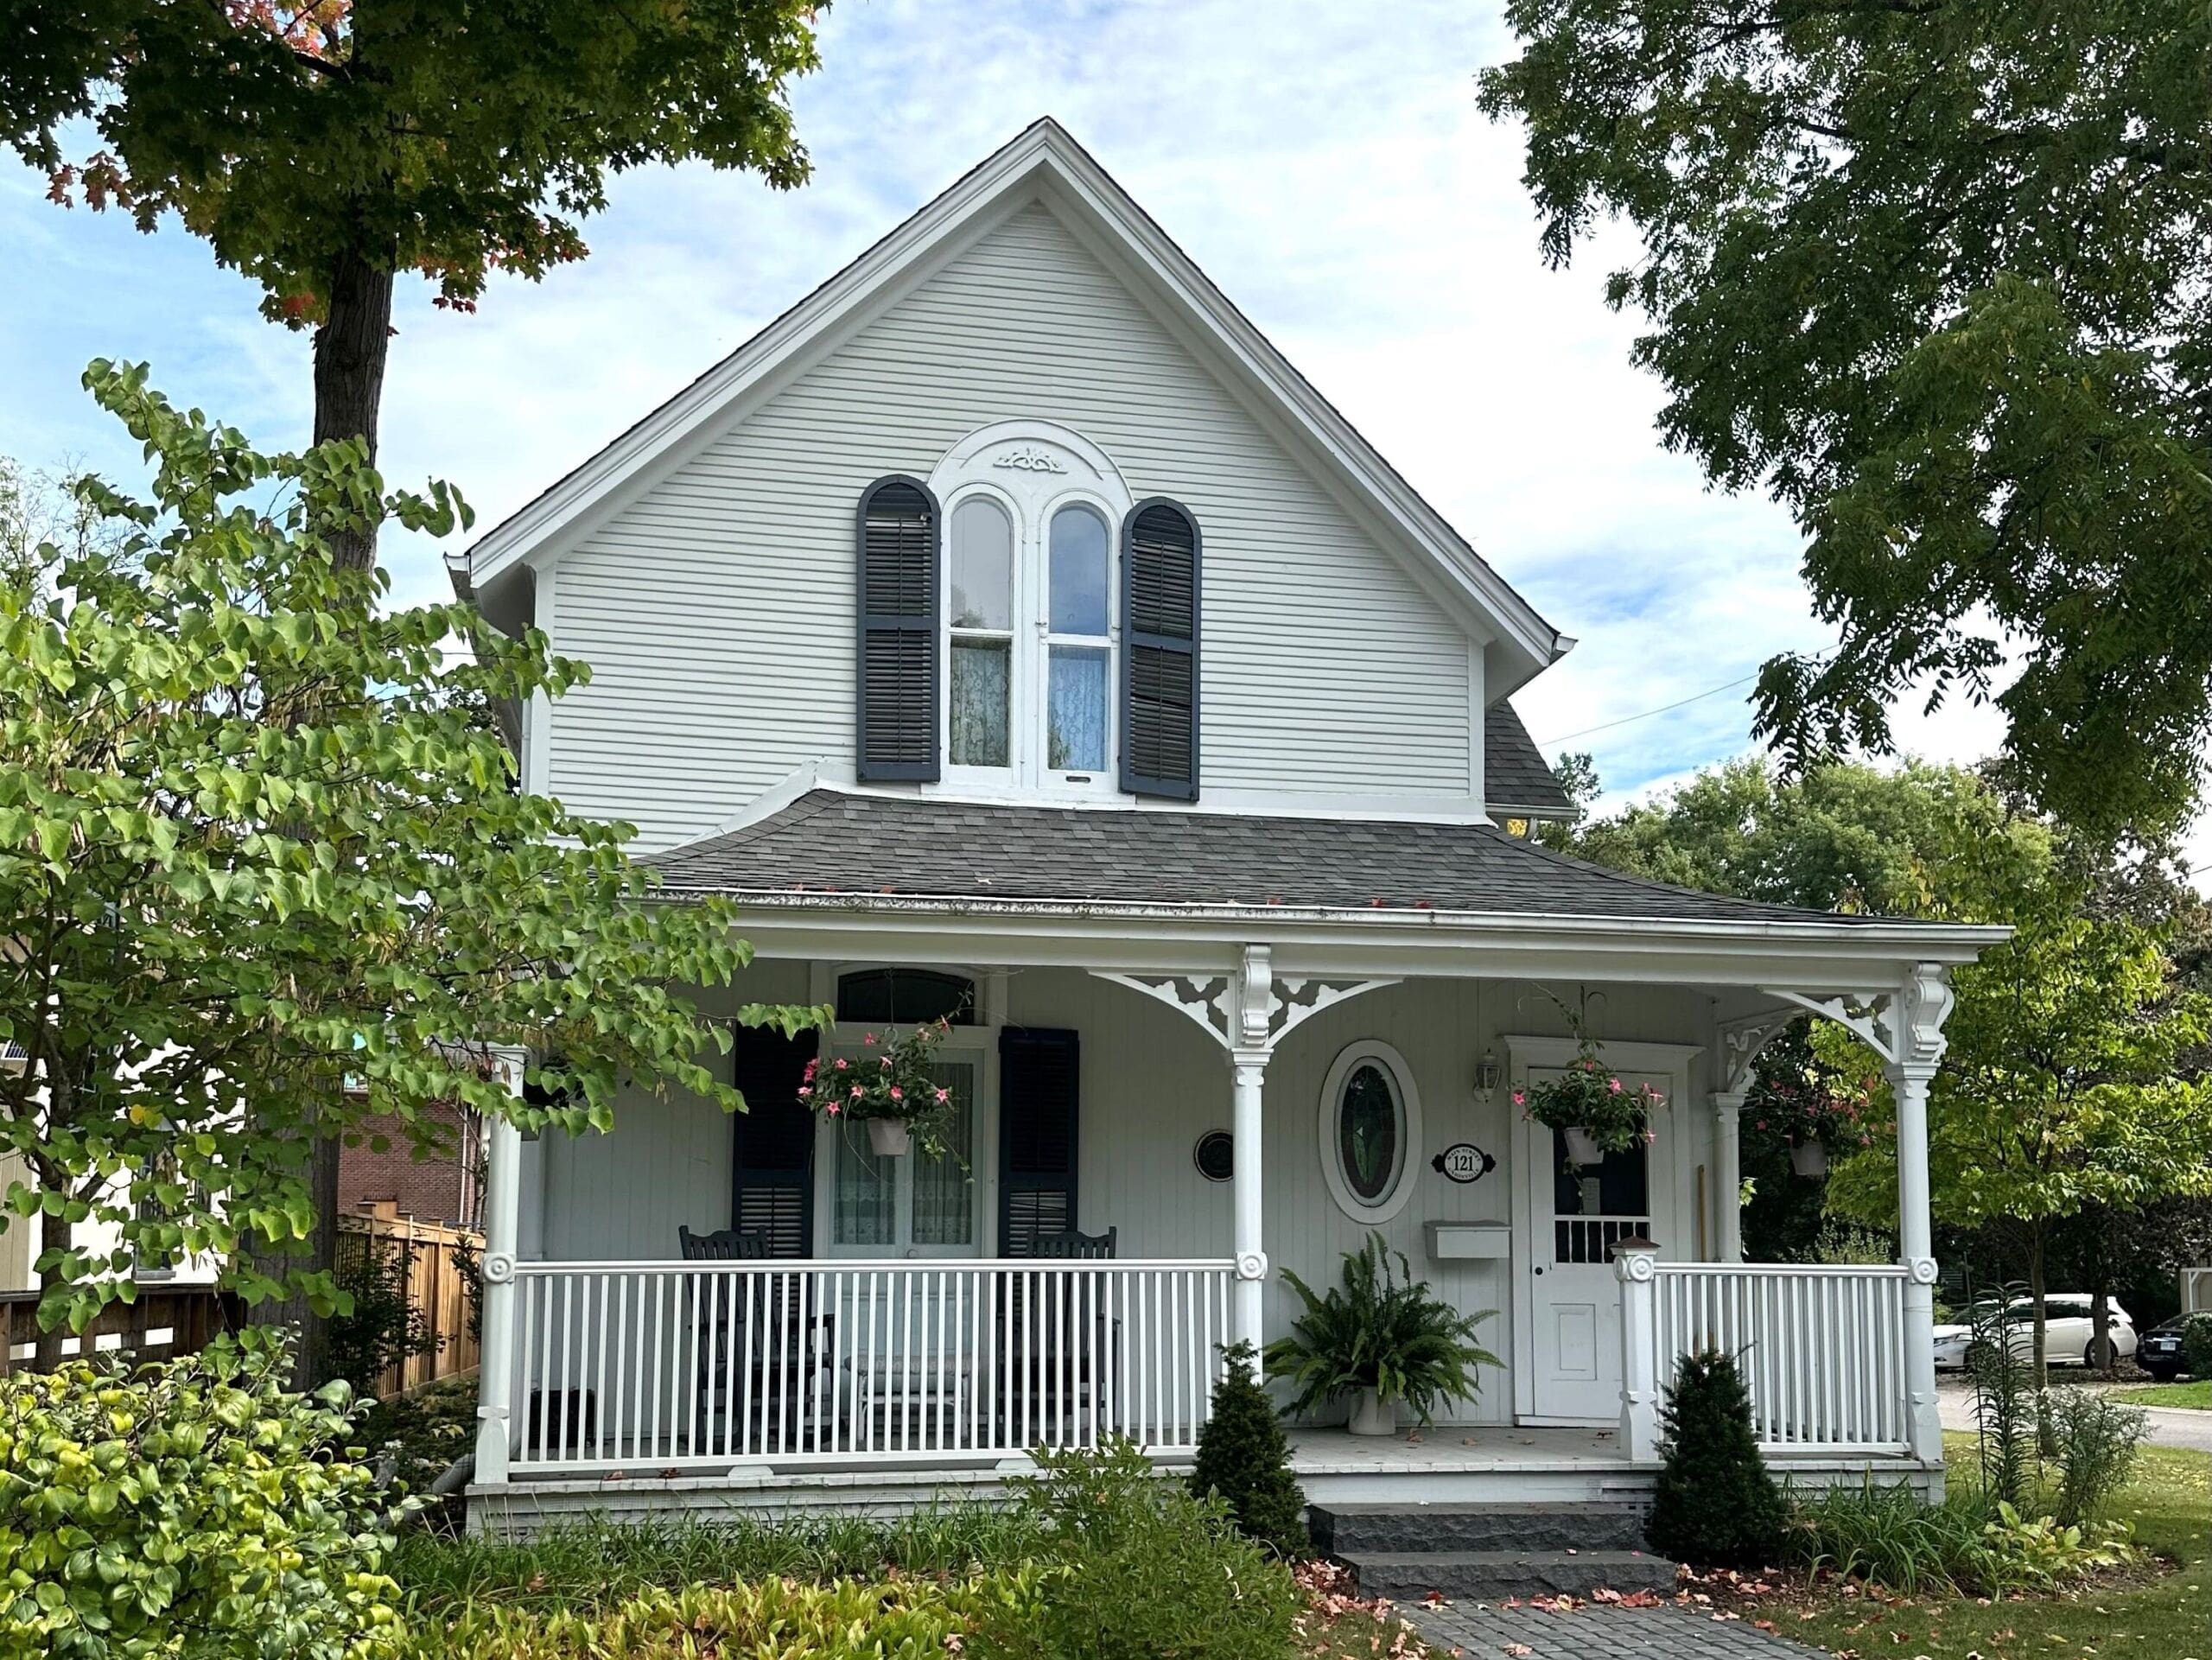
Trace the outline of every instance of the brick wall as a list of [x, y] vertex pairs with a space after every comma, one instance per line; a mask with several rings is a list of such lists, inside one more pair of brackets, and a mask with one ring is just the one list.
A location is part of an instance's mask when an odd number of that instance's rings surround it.
[[[394, 1213], [469, 1229], [480, 1225], [480, 1149], [474, 1116], [454, 1105], [440, 1105], [429, 1115], [442, 1126], [442, 1153], [430, 1159], [416, 1159], [408, 1135], [391, 1120], [371, 1116], [361, 1123], [362, 1145], [341, 1149], [339, 1185], [340, 1213], [360, 1213], [376, 1205], [391, 1205]], [[390, 1148], [379, 1153], [370, 1144], [378, 1134], [389, 1138]]]

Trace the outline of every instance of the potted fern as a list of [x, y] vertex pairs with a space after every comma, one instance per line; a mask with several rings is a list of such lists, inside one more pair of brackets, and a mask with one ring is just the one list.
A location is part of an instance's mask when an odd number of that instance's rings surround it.
[[1380, 1234], [1372, 1234], [1363, 1246], [1344, 1258], [1340, 1285], [1318, 1295], [1294, 1271], [1282, 1274], [1305, 1307], [1288, 1335], [1270, 1345], [1264, 1354], [1267, 1374], [1290, 1382], [1296, 1392], [1287, 1410], [1300, 1415], [1347, 1396], [1352, 1397], [1350, 1428], [1355, 1434], [1385, 1435], [1395, 1433], [1398, 1406], [1406, 1405], [1427, 1426], [1440, 1405], [1478, 1395], [1480, 1366], [1503, 1364], [1475, 1340], [1476, 1326], [1495, 1311], [1463, 1315], [1411, 1275], [1407, 1256], [1390, 1250]]

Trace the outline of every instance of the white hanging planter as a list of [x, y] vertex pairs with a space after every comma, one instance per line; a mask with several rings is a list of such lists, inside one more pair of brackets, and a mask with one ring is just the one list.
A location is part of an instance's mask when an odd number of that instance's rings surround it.
[[879, 1117], [868, 1120], [868, 1129], [871, 1148], [878, 1156], [887, 1157], [905, 1156], [910, 1152], [912, 1141], [910, 1127], [904, 1120]]
[[1568, 1159], [1574, 1165], [1585, 1167], [1602, 1164], [1605, 1155], [1594, 1135], [1588, 1129], [1578, 1126], [1564, 1128], [1561, 1133], [1565, 1139]]
[[1395, 1435], [1397, 1427], [1395, 1402], [1385, 1402], [1375, 1389], [1360, 1390], [1354, 1398], [1348, 1426], [1351, 1434], [1360, 1436], [1376, 1437]]
[[1791, 1144], [1790, 1159], [1794, 1173], [1802, 1178], [1818, 1178], [1826, 1174], [1828, 1167], [1828, 1155], [1825, 1146], [1817, 1140]]

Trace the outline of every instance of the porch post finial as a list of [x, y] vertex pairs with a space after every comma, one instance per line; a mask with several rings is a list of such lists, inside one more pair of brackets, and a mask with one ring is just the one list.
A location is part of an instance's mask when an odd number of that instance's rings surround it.
[[[485, 1240], [481, 1267], [480, 1397], [474, 1481], [482, 1485], [505, 1485], [509, 1473], [514, 1364], [515, 1266], [519, 1221], [521, 1136], [517, 1126], [505, 1116], [492, 1116], [484, 1124]], [[500, 1077], [512, 1095], [523, 1094], [525, 1056], [520, 1049], [493, 1050]]]
[[1914, 1455], [1933, 1465], [1942, 1459], [1942, 1428], [1937, 1408], [1933, 1341], [1933, 1299], [1937, 1265], [1933, 1258], [1928, 1121], [1929, 1092], [1945, 1047], [1942, 1027], [1955, 1002], [1944, 967], [1922, 963], [1910, 970], [1892, 1006], [1890, 1030], [1893, 1057], [1885, 1069], [1895, 1097], [1901, 1265], [1907, 1270], [1904, 1289], [1904, 1344], [1909, 1437]]

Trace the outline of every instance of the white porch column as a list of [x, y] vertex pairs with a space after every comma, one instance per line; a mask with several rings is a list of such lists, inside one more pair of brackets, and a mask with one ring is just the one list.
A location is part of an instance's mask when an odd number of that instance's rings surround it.
[[1932, 1463], [1942, 1457], [1942, 1428], [1938, 1413], [1933, 1344], [1933, 1288], [1938, 1268], [1933, 1257], [1928, 1147], [1928, 1094], [1936, 1066], [1906, 1062], [1887, 1068], [1896, 1102], [1900, 1260], [1909, 1272], [1904, 1289], [1904, 1339], [1910, 1439], [1914, 1455]]
[[[516, 1288], [513, 1277], [518, 1242], [522, 1142], [518, 1129], [504, 1116], [488, 1116], [485, 1124], [485, 1242], [480, 1269], [481, 1282], [479, 1426], [474, 1479], [478, 1485], [505, 1485], [508, 1479], [515, 1363], [514, 1338]], [[498, 1065], [512, 1095], [522, 1094], [524, 1059], [520, 1051], [500, 1051]]]
[[1263, 1238], [1262, 1155], [1263, 1083], [1268, 1050], [1240, 1048], [1231, 1051], [1234, 1080], [1232, 1131], [1234, 1224], [1233, 1244], [1236, 1275], [1233, 1311], [1235, 1339], [1252, 1343], [1255, 1351], [1263, 1346], [1263, 1286], [1268, 1265]]
[[1658, 1254], [1656, 1245], [1646, 1238], [1621, 1239], [1613, 1248], [1614, 1265], [1621, 1296], [1622, 1382], [1619, 1436], [1624, 1455], [1633, 1460], [1655, 1460], [1659, 1455], [1660, 1430], [1659, 1407], [1666, 1383], [1657, 1345], [1656, 1269]]
[[1716, 1224], [1715, 1259], [1723, 1263], [1742, 1262], [1740, 1115], [1745, 1097], [1741, 1092], [1720, 1091], [1710, 1097], [1715, 1113], [1714, 1163], [1715, 1179], [1714, 1206]]

